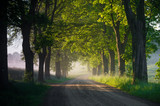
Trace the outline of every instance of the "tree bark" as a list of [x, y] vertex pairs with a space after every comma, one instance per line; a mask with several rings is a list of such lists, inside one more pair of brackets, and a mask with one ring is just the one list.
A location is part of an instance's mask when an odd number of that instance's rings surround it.
[[96, 75], [97, 73], [97, 68], [93, 68], [92, 71], [92, 75]]
[[104, 54], [104, 52], [101, 53], [102, 63], [102, 69], [104, 74], [108, 74], [109, 70], [108, 69], [108, 62], [109, 64], [108, 59]]
[[109, 49], [109, 62], [110, 62], [109, 66], [110, 64], [109, 68], [111, 69], [109, 69], [112, 76], [113, 75], [115, 74], [115, 52], [113, 50]]
[[0, 52], [1, 50], [0, 55], [0, 85], [1, 83], [0, 89], [4, 89], [8, 88], [8, 69], [7, 54], [7, 5], [8, 1], [7, 0], [3, 0], [1, 1], [0, 10]]
[[130, 0], [123, 0], [123, 2], [125, 9], [126, 14], [128, 22], [129, 25], [131, 30], [132, 36], [132, 53], [133, 51], [132, 57], [133, 73], [133, 83], [136, 83], [137, 80], [144, 81], [144, 82], [148, 82], [147, 69], [146, 58], [146, 54], [145, 49], [146, 41], [145, 24], [144, 7], [144, 0], [139, 0], [136, 4], [136, 15], [134, 14], [130, 5]]
[[68, 61], [69, 63], [68, 59], [67, 54], [66, 56], [65, 50], [63, 56], [61, 56], [62, 58], [61, 65], [62, 73], [62, 77], [65, 77], [66, 78], [68, 70]]
[[46, 57], [45, 66], [45, 77], [46, 79], [50, 79], [50, 65], [51, 51], [51, 47], [48, 47], [48, 53]]
[[39, 55], [39, 66], [38, 79], [39, 82], [43, 82], [44, 80], [44, 65], [46, 54], [46, 47], [41, 48], [43, 49], [42, 53], [37, 54]]
[[[119, 30], [120, 22], [118, 21], [117, 20], [116, 24], [113, 22], [114, 26], [113, 24], [114, 28], [114, 29], [116, 37], [116, 42], [118, 57], [118, 67], [119, 75], [122, 76], [124, 74], [125, 70], [125, 61], [122, 56], [123, 56], [123, 55], [125, 51], [125, 46], [121, 43], [120, 38], [120, 34]], [[111, 20], [113, 21], [115, 20]]]
[[25, 80], [28, 81], [33, 81], [34, 80], [33, 75], [33, 61], [34, 55], [30, 47], [30, 35], [31, 25], [28, 25], [27, 22], [22, 23], [25, 25], [22, 27], [23, 42], [22, 44], [24, 56], [25, 58]]
[[102, 65], [103, 64], [99, 64], [98, 66], [98, 70], [97, 75], [101, 75]]
[[[50, 62], [51, 58], [50, 60], [51, 56], [51, 46], [48, 47], [48, 52], [45, 63], [45, 76], [46, 78], [50, 78]], [[55, 14], [55, 12], [57, 8], [57, 0], [55, 0], [54, 7], [52, 13], [51, 19], [51, 23], [53, 23], [53, 19]], [[48, 3], [49, 3], [48, 0], [45, 1]], [[46, 11], [47, 11], [47, 10], [46, 9]]]
[[87, 70], [89, 73], [90, 70], [90, 66], [88, 61], [87, 63]]
[[[30, 20], [25, 17], [27, 16], [23, 13], [22, 18], [22, 22], [21, 27], [23, 39], [22, 48], [23, 46], [23, 51], [25, 59], [25, 80], [29, 81], [33, 81], [34, 80], [33, 75], [33, 62], [34, 54], [31, 49], [30, 46], [30, 35], [31, 27], [33, 23], [33, 18], [35, 14], [35, 9], [37, 1], [38, 0], [31, 0], [30, 10], [29, 11], [28, 15], [32, 17]], [[22, 11], [24, 12], [26, 11]]]
[[59, 78], [61, 77], [61, 73], [60, 64], [60, 52], [61, 51], [57, 50], [56, 59], [55, 65], [56, 73], [56, 77]]

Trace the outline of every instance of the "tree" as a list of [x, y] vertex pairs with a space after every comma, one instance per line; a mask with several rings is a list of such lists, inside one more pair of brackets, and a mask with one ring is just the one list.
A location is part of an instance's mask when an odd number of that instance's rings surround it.
[[109, 63], [108, 56], [105, 55], [103, 50], [101, 54], [102, 62], [102, 69], [104, 74], [108, 74], [109, 73], [109, 69], [108, 65]]
[[[39, 11], [36, 12], [38, 12], [37, 14], [41, 15], [42, 19], [41, 20], [37, 19], [39, 22], [36, 22], [40, 24], [36, 26], [38, 27], [34, 29], [34, 33], [35, 32], [39, 34], [33, 36], [35, 36], [35, 44], [36, 44], [35, 48], [37, 51], [39, 58], [39, 67], [38, 76], [38, 80], [39, 82], [43, 82], [44, 80], [44, 65], [46, 57], [47, 52], [46, 49], [46, 45], [47, 47], [50, 43], [51, 42], [52, 44], [52, 38], [50, 36], [49, 37], [47, 33], [45, 33], [46, 27], [47, 29], [47, 24], [49, 24], [48, 19], [48, 17], [46, 16], [48, 16], [49, 2], [48, 0], [45, 1], [45, 6], [40, 8], [44, 10], [45, 9], [44, 15], [43, 17], [43, 12]], [[45, 21], [46, 19], [46, 23]], [[36, 27], [35, 25], [34, 27]], [[42, 20], [44, 21], [41, 21]], [[39, 30], [36, 30], [37, 29]]]
[[110, 61], [109, 65], [111, 66], [109, 66], [110, 70], [109, 68], [111, 75], [114, 75], [115, 73], [115, 54], [114, 50], [110, 49], [108, 50], [109, 52], [109, 63]]
[[115, 35], [116, 44], [118, 60], [118, 65], [119, 75], [122, 76], [124, 74], [125, 70], [125, 59], [123, 58], [125, 53], [125, 49], [129, 33], [129, 30], [127, 26], [127, 20], [125, 16], [125, 14], [123, 10], [125, 9], [123, 8], [122, 7], [122, 2], [120, 1], [109, 0], [107, 1], [103, 0], [98, 2], [96, 1], [93, 3], [97, 4], [95, 3], [99, 3], [103, 5], [104, 5], [103, 11], [99, 13], [100, 17], [98, 21], [101, 22], [105, 22], [106, 25], [108, 25], [113, 28]]
[[136, 83], [136, 80], [138, 80], [146, 82], [148, 81], [147, 71], [146, 56], [145, 48], [146, 42], [146, 35], [145, 24], [144, 7], [144, 0], [137, 0], [135, 3], [136, 11], [136, 15], [133, 11], [133, 7], [131, 7], [130, 2], [130, 0], [123, 0], [123, 3], [125, 8], [125, 12], [127, 17], [128, 23], [130, 27], [132, 36], [132, 53], [133, 75], [133, 83]]
[[60, 56], [60, 50], [57, 50], [56, 56], [55, 67], [56, 73], [56, 77], [59, 78], [61, 77], [61, 73], [60, 62], [60, 58], [61, 54]]
[[6, 0], [2, 0], [1, 2], [0, 9], [1, 13], [0, 11], [0, 40], [1, 38], [0, 43], [0, 51], [1, 49], [0, 56], [0, 84], [1, 82], [0, 90], [1, 88], [4, 89], [8, 87], [8, 70], [7, 55], [7, 11], [8, 1]]
[[21, 12], [21, 22], [22, 20], [21, 27], [23, 39], [23, 43], [22, 44], [23, 50], [25, 61], [25, 80], [32, 81], [33, 81], [33, 70], [34, 70], [33, 66], [33, 62], [34, 54], [31, 49], [30, 40], [30, 36], [31, 30], [33, 23], [35, 14], [35, 10], [37, 2], [37, 0], [31, 0], [30, 3], [29, 9], [28, 13], [25, 12], [24, 3], [21, 2], [20, 6], [22, 11]]

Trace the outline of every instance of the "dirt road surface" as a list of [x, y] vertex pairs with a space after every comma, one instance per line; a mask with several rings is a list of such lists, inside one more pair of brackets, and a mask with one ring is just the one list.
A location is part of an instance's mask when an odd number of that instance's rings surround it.
[[44, 99], [43, 106], [160, 106], [160, 105], [135, 97], [125, 93], [108, 85], [103, 84], [95, 82], [91, 80], [88, 80], [88, 75], [84, 75], [74, 79], [61, 84], [54, 84], [50, 85], [53, 86], [49, 91]]

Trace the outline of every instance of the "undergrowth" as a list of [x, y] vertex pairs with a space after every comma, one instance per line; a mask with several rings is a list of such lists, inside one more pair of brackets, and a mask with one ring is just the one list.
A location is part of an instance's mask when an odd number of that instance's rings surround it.
[[37, 106], [41, 104], [44, 96], [47, 91], [50, 87], [46, 85], [37, 83], [30, 83], [19, 81], [20, 82], [16, 81], [12, 81], [11, 83], [10, 81], [10, 86], [9, 88], [4, 90], [0, 92], [0, 106]]
[[124, 77], [114, 76], [93, 76], [89, 78], [98, 82], [107, 84], [122, 90], [132, 95], [140, 97], [146, 99], [150, 100], [154, 102], [159, 102], [160, 104], [160, 83], [147, 83], [141, 82], [137, 84], [133, 85], [132, 83], [131, 85], [132, 79], [131, 77], [122, 76]]

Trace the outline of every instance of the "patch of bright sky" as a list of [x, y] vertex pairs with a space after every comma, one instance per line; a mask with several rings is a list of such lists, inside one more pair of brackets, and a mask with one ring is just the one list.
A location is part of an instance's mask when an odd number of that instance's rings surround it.
[[8, 55], [9, 53], [13, 54], [15, 52], [21, 53], [22, 51], [22, 39], [23, 38], [19, 37], [13, 41], [12, 45], [9, 45], [7, 49], [8, 49]]

